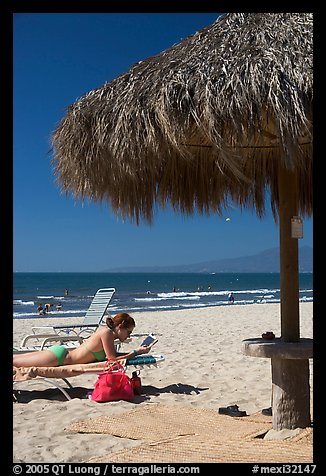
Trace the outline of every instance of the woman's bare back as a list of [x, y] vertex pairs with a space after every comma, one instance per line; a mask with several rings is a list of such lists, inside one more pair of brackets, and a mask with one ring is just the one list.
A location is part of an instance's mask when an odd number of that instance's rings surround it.
[[[65, 365], [68, 365], [78, 363], [88, 363], [96, 361], [92, 352], [99, 352], [104, 350], [107, 358], [114, 358], [116, 355], [114, 344], [114, 336], [112, 330], [107, 327], [102, 327], [89, 337], [79, 346], [75, 349], [69, 351], [64, 362]], [[110, 356], [107, 355], [109, 349]]]

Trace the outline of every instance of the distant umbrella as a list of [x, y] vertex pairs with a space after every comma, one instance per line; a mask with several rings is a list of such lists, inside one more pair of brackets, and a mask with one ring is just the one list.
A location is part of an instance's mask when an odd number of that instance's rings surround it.
[[216, 22], [158, 55], [145, 59], [111, 82], [90, 92], [73, 104], [53, 134], [54, 157], [53, 162], [56, 177], [63, 191], [72, 193], [76, 198], [110, 202], [114, 211], [139, 222], [142, 217], [151, 222], [156, 205], [164, 206], [170, 202], [174, 209], [183, 213], [220, 213], [230, 203], [255, 209], [260, 218], [264, 214], [266, 189], [270, 192], [272, 210], [280, 225], [281, 289], [281, 316], [282, 340], [295, 343], [299, 338], [298, 246], [291, 234], [291, 219], [300, 215], [310, 216], [312, 212], [312, 87], [313, 18], [311, 13], [231, 13], [220, 17]]

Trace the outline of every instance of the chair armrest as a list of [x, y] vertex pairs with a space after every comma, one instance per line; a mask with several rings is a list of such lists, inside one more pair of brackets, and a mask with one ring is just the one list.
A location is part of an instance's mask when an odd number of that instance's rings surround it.
[[67, 329], [84, 328], [92, 328], [90, 327], [96, 328], [98, 327], [98, 323], [94, 324], [86, 324], [80, 323], [82, 324], [78, 324], [60, 325], [55, 325], [54, 324], [53, 329]]
[[67, 342], [76, 341], [82, 344], [84, 340], [82, 337], [78, 336], [70, 336], [72, 337], [66, 336], [53, 336], [52, 334], [52, 336], [45, 338], [42, 343], [41, 346], [40, 350], [42, 350], [47, 347], [44, 346], [49, 342], [58, 341], [62, 344], [62, 343]]
[[51, 334], [31, 334], [24, 337], [20, 345], [20, 347], [24, 347], [26, 346], [26, 342], [31, 339], [36, 339], [43, 338], [42, 342], [40, 345], [40, 350], [42, 350], [43, 349], [45, 344], [52, 341], [58, 341], [62, 342], [67, 341], [77, 341], [81, 343], [83, 342], [83, 338], [79, 336], [62, 336]]
[[53, 332], [51, 333], [31, 334], [25, 336], [22, 341], [20, 345], [20, 347], [24, 347], [26, 346], [26, 342], [31, 339], [35, 339], [37, 340], [41, 338], [47, 338], [53, 336], [54, 336]]

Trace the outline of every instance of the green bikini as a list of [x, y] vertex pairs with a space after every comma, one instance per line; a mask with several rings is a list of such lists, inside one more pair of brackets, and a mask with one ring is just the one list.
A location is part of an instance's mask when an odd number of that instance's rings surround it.
[[[62, 345], [52, 345], [54, 346], [50, 346], [47, 350], [48, 350], [54, 354], [57, 359], [58, 363], [58, 366], [62, 366], [64, 363], [65, 358], [69, 350]], [[104, 351], [105, 350], [97, 351], [99, 352], [94, 352], [87, 348], [87, 347], [84, 343], [84, 345], [89, 352], [94, 356], [95, 360], [99, 362], [102, 361], [106, 360], [106, 355]]]
[[103, 361], [107, 359], [106, 354], [103, 349], [100, 351], [95, 352], [90, 350], [86, 345], [84, 342], [84, 344], [85, 348], [94, 356], [95, 360], [99, 362]]
[[58, 366], [59, 366], [63, 365], [65, 358], [68, 352], [68, 349], [61, 345], [52, 345], [54, 346], [50, 346], [47, 350], [48, 350], [54, 354], [58, 361]]

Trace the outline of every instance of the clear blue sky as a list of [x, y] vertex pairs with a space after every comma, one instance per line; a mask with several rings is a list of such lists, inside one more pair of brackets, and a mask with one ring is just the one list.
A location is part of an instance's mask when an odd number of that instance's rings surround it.
[[[65, 113], [65, 108], [85, 93], [113, 79], [126, 71], [135, 63], [160, 52], [215, 21], [219, 13], [43, 13], [14, 14], [14, 137], [14, 271], [100, 271], [120, 266], [187, 264], [223, 258], [250, 255], [279, 245], [279, 230], [273, 219], [269, 205], [264, 220], [258, 219], [253, 212], [231, 208], [221, 217], [217, 215], [187, 217], [166, 210], [157, 212], [152, 226], [143, 223], [139, 226], [116, 217], [107, 205], [76, 203], [72, 197], [61, 194], [55, 183], [51, 168], [50, 135]], [[299, 246], [312, 245], [312, 220], [304, 219], [304, 238], [299, 241]]]

